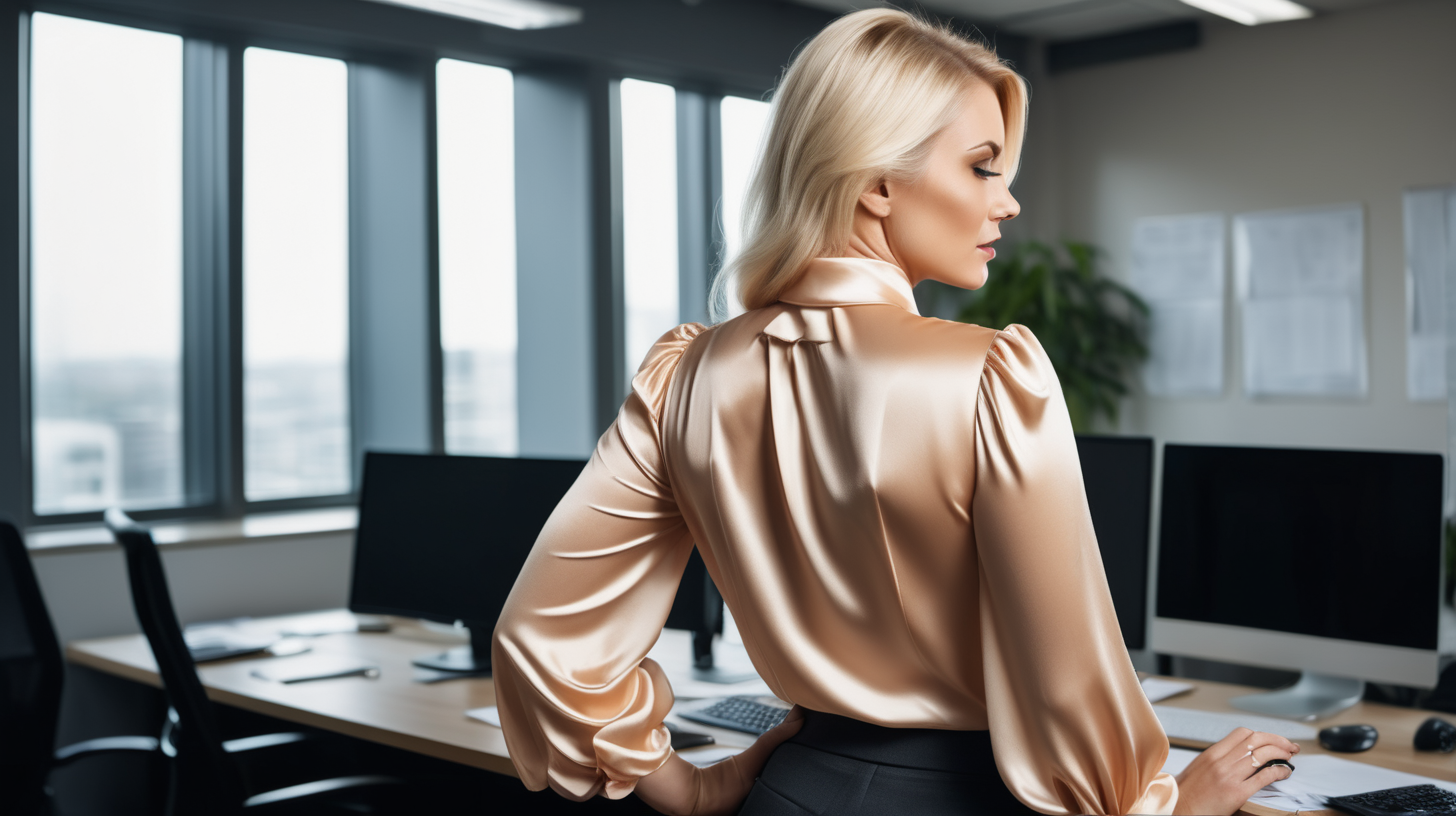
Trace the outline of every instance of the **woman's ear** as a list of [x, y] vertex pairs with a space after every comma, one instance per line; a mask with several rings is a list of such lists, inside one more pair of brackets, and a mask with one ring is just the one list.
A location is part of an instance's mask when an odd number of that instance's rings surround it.
[[878, 218], [884, 218], [889, 216], [891, 209], [890, 198], [886, 183], [882, 179], [859, 196], [859, 203], [872, 215]]

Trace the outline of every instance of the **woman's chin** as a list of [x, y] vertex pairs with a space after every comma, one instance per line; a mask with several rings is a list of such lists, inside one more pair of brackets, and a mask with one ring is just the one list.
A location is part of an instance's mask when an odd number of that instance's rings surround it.
[[980, 288], [986, 284], [988, 280], [988, 270], [985, 264], [981, 264], [976, 268], [968, 270], [957, 276], [958, 278], [954, 285], [967, 290], [975, 290]]

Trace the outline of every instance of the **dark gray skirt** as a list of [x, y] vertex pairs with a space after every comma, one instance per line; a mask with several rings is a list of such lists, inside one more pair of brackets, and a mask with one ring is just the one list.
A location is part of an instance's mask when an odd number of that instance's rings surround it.
[[739, 816], [775, 816], [887, 814], [910, 816], [971, 816], [981, 814], [1034, 814], [1008, 791], [995, 765], [988, 732], [889, 728], [831, 714], [805, 710], [805, 724], [795, 736], [778, 747], [770, 757], [739, 812]]

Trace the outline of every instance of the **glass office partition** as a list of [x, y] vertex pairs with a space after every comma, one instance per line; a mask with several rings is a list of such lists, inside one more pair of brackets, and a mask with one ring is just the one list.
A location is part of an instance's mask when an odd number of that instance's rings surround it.
[[437, 65], [438, 181], [441, 340], [444, 357], [445, 446], [448, 453], [514, 456], [518, 450], [516, 386], [517, 358], [513, 82], [512, 72], [502, 68], [446, 59]]
[[348, 69], [343, 61], [251, 47], [244, 53], [244, 375], [245, 495], [250, 501], [346, 493], [350, 490], [348, 379]]
[[655, 340], [679, 322], [676, 91], [672, 86], [624, 78], [620, 85], [621, 119], [625, 327], [625, 369], [629, 378], [634, 374]]
[[39, 515], [97, 510], [113, 505], [137, 508], [181, 505], [183, 498], [181, 360], [182, 328], [182, 44], [181, 37], [36, 12], [32, 18], [31, 109], [31, 253], [34, 510]]

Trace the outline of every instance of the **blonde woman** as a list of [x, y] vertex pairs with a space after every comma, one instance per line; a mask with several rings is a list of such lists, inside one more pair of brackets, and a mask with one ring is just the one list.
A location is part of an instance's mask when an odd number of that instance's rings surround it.
[[[1233, 813], [1257, 788], [1288, 775], [1284, 767], [1256, 768], [1299, 749], [1282, 737], [1242, 730], [1205, 752], [1177, 780], [1161, 772], [1169, 745], [1138, 683], [1119, 633], [1089, 516], [1071, 427], [1055, 374], [1037, 340], [1021, 326], [999, 331], [918, 316], [911, 287], [927, 278], [974, 290], [985, 282], [1000, 224], [1020, 210], [1007, 187], [1017, 168], [1026, 114], [1025, 84], [987, 49], [897, 10], [870, 10], [839, 18], [808, 45], [783, 79], [750, 194], [746, 246], [719, 288], [747, 311], [711, 327], [687, 324], [664, 335], [644, 360], [620, 415], [543, 531], [496, 627], [493, 656], [497, 697], [510, 755], [525, 785], [573, 798], [638, 796], [662, 813], [742, 814]], [[694, 545], [733, 613], [756, 668], [779, 697], [796, 704], [787, 721], [738, 757], [701, 770], [672, 753], [663, 721], [674, 699], [660, 668], [644, 656], [657, 638]]]

